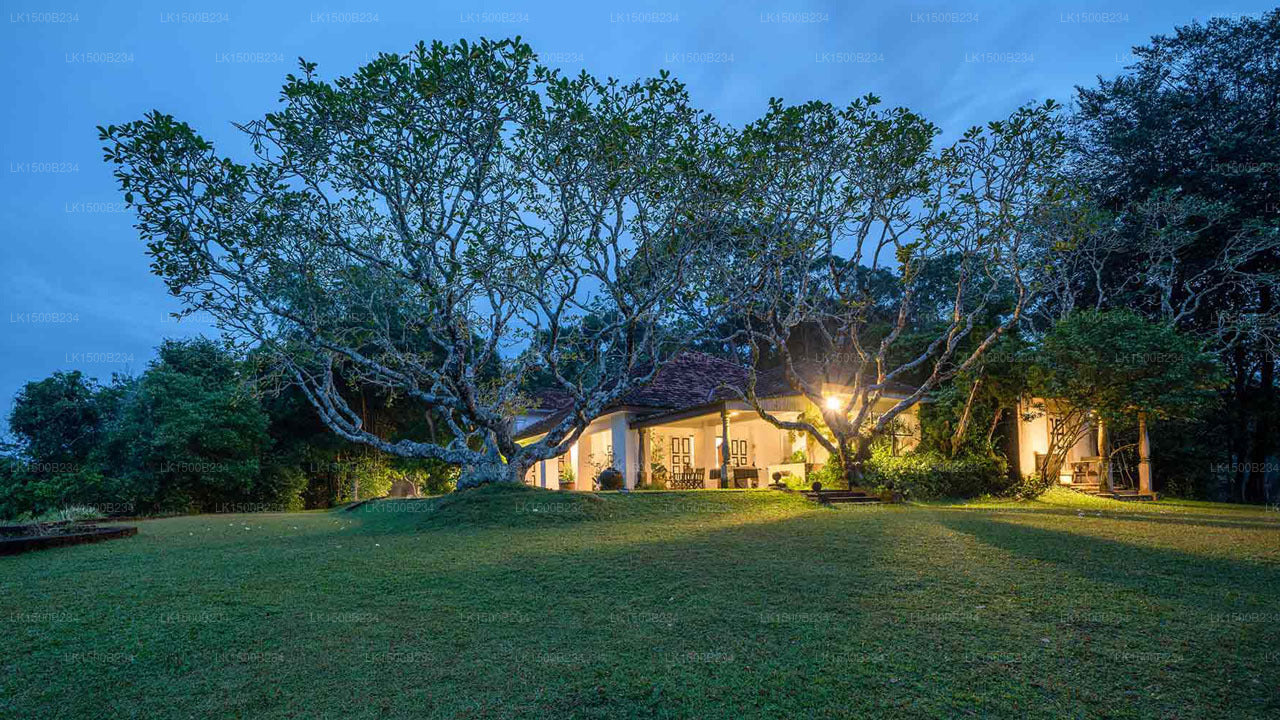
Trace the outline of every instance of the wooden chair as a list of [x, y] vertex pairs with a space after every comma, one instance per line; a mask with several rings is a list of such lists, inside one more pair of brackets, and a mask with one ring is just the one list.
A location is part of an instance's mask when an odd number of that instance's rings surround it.
[[668, 484], [669, 489], [677, 490], [700, 489], [704, 487], [704, 481], [706, 474], [706, 468], [686, 468], [681, 470], [677, 470], [671, 473], [670, 480]]

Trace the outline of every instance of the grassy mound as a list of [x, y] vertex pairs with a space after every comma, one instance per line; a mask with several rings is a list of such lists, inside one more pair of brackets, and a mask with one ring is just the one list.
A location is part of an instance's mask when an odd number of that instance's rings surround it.
[[813, 510], [814, 506], [799, 496], [766, 491], [615, 492], [595, 493], [547, 490], [523, 485], [504, 486], [490, 485], [433, 498], [401, 500], [381, 500], [366, 504], [350, 513], [369, 532], [412, 531], [435, 528], [528, 528], [572, 525], [584, 522], [645, 519], [662, 522], [700, 524], [713, 517], [748, 515], [754, 518], [768, 517], [773, 514]]
[[604, 519], [611, 515], [610, 503], [591, 493], [551, 491], [521, 485], [517, 486], [489, 486], [459, 491], [435, 498], [374, 501], [352, 512], [354, 516], [379, 529], [391, 529], [383, 526], [407, 525], [416, 528], [451, 527], [525, 527], [552, 524], [572, 523]]

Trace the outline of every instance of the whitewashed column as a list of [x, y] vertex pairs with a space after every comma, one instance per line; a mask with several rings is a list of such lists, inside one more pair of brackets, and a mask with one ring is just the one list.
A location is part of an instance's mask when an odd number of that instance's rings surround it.
[[721, 487], [730, 488], [734, 487], [730, 473], [730, 424], [727, 403], [723, 403], [720, 411], [722, 431], [722, 438], [720, 450]]
[[1152, 493], [1152, 487], [1150, 463], [1150, 448], [1147, 425], [1146, 412], [1138, 412], [1139, 429], [1139, 442], [1138, 447], [1139, 461], [1138, 465], [1139, 487], [1139, 492], [1145, 494]]
[[634, 488], [638, 462], [637, 433], [629, 427], [628, 413], [616, 413], [611, 420], [610, 426], [613, 451], [613, 467], [623, 473], [624, 487], [630, 489]]

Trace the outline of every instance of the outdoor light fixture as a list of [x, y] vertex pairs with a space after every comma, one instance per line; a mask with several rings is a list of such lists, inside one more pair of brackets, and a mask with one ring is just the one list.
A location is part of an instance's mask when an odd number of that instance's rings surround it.
[[841, 400], [835, 396], [830, 396], [825, 399], [825, 404], [828, 409], [834, 411], [840, 410], [842, 405]]

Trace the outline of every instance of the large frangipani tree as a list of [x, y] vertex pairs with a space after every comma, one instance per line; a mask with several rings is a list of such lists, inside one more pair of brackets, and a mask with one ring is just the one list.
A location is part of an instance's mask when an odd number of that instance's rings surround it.
[[[737, 149], [742, 182], [736, 217], [742, 230], [723, 286], [740, 289], [734, 302], [744, 309], [743, 353], [754, 372], [766, 354], [780, 364], [789, 387], [818, 406], [831, 437], [803, 417], [791, 420], [771, 411], [757, 394], [754, 379], [741, 394], [762, 416], [780, 428], [806, 432], [840, 461], [851, 485], [857, 482], [872, 441], [890, 429], [898, 417], [956, 374], [970, 369], [1018, 320], [1034, 290], [1033, 249], [1048, 241], [1037, 219], [1057, 202], [1062, 142], [1055, 104], [1020, 108], [1007, 119], [967, 131], [955, 144], [935, 150], [936, 126], [906, 110], [879, 111], [877, 98], [868, 96], [841, 110], [819, 101], [791, 107], [775, 101], [766, 116], [744, 129]], [[876, 407], [896, 383], [910, 383], [913, 389], [881, 413]], [[833, 396], [831, 384], [848, 389]]]
[[[632, 83], [562, 76], [540, 65], [529, 47], [516, 40], [421, 44], [405, 56], [382, 55], [350, 76], [326, 82], [308, 62], [283, 87], [280, 110], [238, 127], [251, 142], [255, 159], [246, 165], [221, 156], [188, 125], [156, 111], [130, 124], [101, 128], [106, 150], [159, 274], [190, 309], [211, 313], [226, 332], [266, 350], [286, 381], [296, 383], [334, 433], [396, 455], [440, 459], [466, 468], [459, 485], [518, 480], [532, 463], [564, 453], [597, 413], [655, 374], [687, 337], [686, 309], [700, 305], [696, 278], [721, 214], [715, 199], [724, 163], [716, 123], [690, 105], [683, 85], [666, 76]], [[383, 438], [364, 425], [342, 393], [344, 379], [371, 383], [429, 404], [451, 431], [448, 442]], [[518, 444], [513, 418], [529, 403], [528, 380], [537, 374], [568, 399], [568, 413], [536, 443]]]

